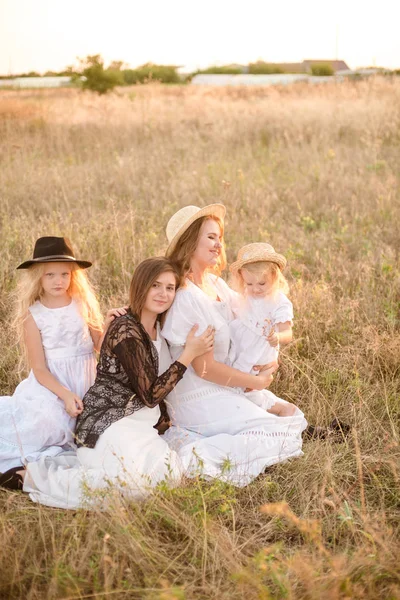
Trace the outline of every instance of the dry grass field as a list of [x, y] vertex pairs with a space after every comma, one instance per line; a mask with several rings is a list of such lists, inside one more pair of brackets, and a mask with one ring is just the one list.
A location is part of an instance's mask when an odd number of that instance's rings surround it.
[[352, 425], [351, 436], [339, 443], [317, 440], [304, 443], [304, 458], [274, 467], [243, 490], [220, 483], [187, 482], [176, 490], [160, 489], [147, 501], [136, 505], [118, 499], [110, 512], [71, 512], [36, 506], [23, 495], [0, 491], [0, 598], [44, 599], [245, 600], [400, 599], [399, 536], [400, 498], [400, 80], [379, 80], [312, 87], [214, 89], [150, 86], [130, 88], [104, 98], [72, 90], [0, 92], [0, 347], [0, 394], [11, 393], [21, 377], [10, 319], [17, 264], [30, 256], [34, 240], [41, 235], [68, 235], [81, 256], [96, 261], [90, 273], [104, 309], [126, 301], [128, 284], [135, 265], [144, 258], [162, 253], [166, 245], [164, 230], [168, 218], [182, 205], [222, 202], [227, 206], [226, 243], [230, 262], [243, 243], [267, 240], [288, 257], [291, 295], [296, 310], [295, 341], [283, 352], [281, 369], [272, 390], [300, 406], [311, 423], [327, 424], [335, 415]]

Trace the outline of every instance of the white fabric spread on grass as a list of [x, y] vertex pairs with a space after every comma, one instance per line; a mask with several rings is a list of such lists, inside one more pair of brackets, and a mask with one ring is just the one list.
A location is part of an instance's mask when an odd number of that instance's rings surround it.
[[[38, 382], [31, 370], [28, 377], [18, 385], [13, 395], [0, 397], [0, 472], [4, 472], [10, 468], [36, 460], [41, 456], [54, 456], [73, 445], [73, 434], [75, 427], [75, 420], [69, 416], [64, 407], [64, 402], [53, 393]], [[61, 384], [82, 398], [94, 381], [96, 370], [96, 360], [93, 349], [93, 344], [88, 327], [81, 315], [77, 304], [73, 299], [70, 304], [61, 308], [49, 309], [38, 301], [29, 308], [39, 330], [48, 368]]]
[[[137, 500], [146, 496], [156, 484], [163, 480], [167, 480], [172, 484], [179, 482], [182, 474], [182, 466], [179, 458], [154, 427], [160, 416], [160, 407], [150, 408], [144, 407], [114, 423], [99, 437], [95, 448], [78, 448], [77, 452], [60, 455], [52, 459], [42, 458], [38, 462], [29, 464], [24, 484], [24, 491], [28, 492], [33, 501], [50, 506], [73, 509], [81, 507], [89, 507], [98, 501], [103, 505], [107, 498], [107, 492], [120, 491], [129, 498]], [[172, 363], [166, 342], [159, 334], [155, 343], [159, 356], [159, 374], [165, 372]], [[102, 492], [106, 492], [105, 498], [102, 497]]]
[[[172, 448], [178, 452], [188, 475], [201, 474], [206, 477], [218, 477], [239, 486], [245, 486], [268, 466], [302, 454], [302, 442], [301, 433], [307, 424], [303, 414], [298, 408], [292, 417], [279, 417], [266, 412], [267, 408], [278, 402], [285, 402], [267, 390], [245, 394], [242, 390], [218, 385], [198, 376], [190, 365], [182, 379], [168, 397], [167, 404], [173, 426], [163, 435]], [[198, 334], [202, 333], [209, 324], [215, 326], [214, 357], [216, 361], [228, 364], [230, 343], [229, 324], [233, 317], [232, 306], [237, 303], [237, 297], [222, 279], [209, 274], [209, 280], [221, 301], [213, 300], [188, 279], [184, 288], [179, 289], [165, 322], [163, 334], [169, 343], [173, 361], [179, 357], [188, 332], [195, 323], [199, 324]]]

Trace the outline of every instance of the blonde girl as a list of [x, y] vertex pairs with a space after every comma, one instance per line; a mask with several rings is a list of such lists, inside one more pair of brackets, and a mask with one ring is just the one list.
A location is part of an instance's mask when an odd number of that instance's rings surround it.
[[[28, 377], [19, 384], [13, 395], [0, 397], [0, 473], [27, 462], [37, 460], [40, 455], [54, 456], [72, 444], [76, 416], [83, 410], [82, 397], [94, 382], [96, 371], [96, 360], [94, 350], [99, 349], [103, 332], [103, 321], [97, 301], [84, 270], [91, 266], [90, 262], [76, 259], [69, 240], [61, 237], [42, 237], [36, 241], [33, 258], [19, 265], [24, 272], [17, 289], [14, 325], [23, 349], [23, 356], [30, 369]], [[109, 325], [115, 316], [124, 313], [124, 308], [107, 312], [105, 327]]]
[[[232, 286], [241, 294], [241, 299], [237, 313], [237, 318], [230, 323], [231, 346], [230, 351], [230, 358], [231, 366], [244, 372], [255, 373], [252, 366], [277, 361], [281, 345], [289, 343], [292, 339], [293, 306], [286, 295], [290, 289], [282, 271], [286, 265], [285, 257], [277, 253], [271, 245], [266, 243], [253, 243], [242, 247], [239, 251], [237, 260], [229, 267], [232, 274]], [[273, 414], [281, 416], [291, 416], [295, 410], [294, 404], [276, 402], [266, 409]]]

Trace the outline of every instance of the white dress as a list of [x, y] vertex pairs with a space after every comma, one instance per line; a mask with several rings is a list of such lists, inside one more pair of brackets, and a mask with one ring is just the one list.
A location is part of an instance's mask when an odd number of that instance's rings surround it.
[[[252, 393], [252, 400], [240, 389], [218, 385], [198, 376], [190, 365], [181, 381], [169, 395], [167, 403], [172, 426], [164, 435], [171, 447], [177, 450], [188, 475], [202, 474], [207, 477], [218, 477], [239, 486], [245, 486], [268, 466], [302, 454], [302, 442], [301, 433], [307, 424], [303, 414], [298, 408], [292, 417], [279, 417], [265, 411], [265, 407], [277, 402], [285, 402], [267, 390]], [[209, 274], [209, 280], [221, 301], [213, 300], [188, 279], [185, 287], [178, 290], [173, 304], [168, 313], [163, 330], [164, 337], [168, 340], [173, 361], [181, 352], [187, 335], [193, 325], [198, 322], [200, 335], [209, 324], [215, 326], [214, 359], [228, 365], [230, 340], [229, 333], [229, 323], [233, 316], [231, 306], [234, 301], [233, 293], [222, 279]]]
[[[113, 423], [100, 436], [94, 449], [79, 447], [75, 453], [66, 453], [53, 458], [42, 457], [38, 462], [28, 464], [24, 485], [24, 491], [29, 493], [32, 500], [49, 506], [73, 509], [81, 507], [89, 508], [98, 501], [103, 507], [114, 490], [136, 500], [145, 497], [158, 482], [165, 480], [174, 485], [180, 481], [182, 473], [182, 466], [179, 458], [154, 427], [160, 416], [160, 410], [158, 406], [151, 408], [144, 406], [140, 410]], [[171, 358], [166, 342], [158, 332], [158, 338], [154, 343], [159, 354], [159, 374], [165, 372], [171, 364]]]
[[272, 297], [262, 298], [255, 298], [248, 296], [242, 297], [236, 318], [230, 323], [230, 332], [231, 344], [229, 354], [230, 366], [243, 372], [256, 374], [253, 369], [254, 364], [267, 364], [278, 359], [279, 351], [279, 346], [272, 347], [266, 339], [278, 323], [293, 322], [293, 306], [290, 300], [281, 291], [277, 291]]
[[[27, 378], [18, 385], [13, 395], [0, 397], [0, 472], [4, 472], [10, 468], [36, 460], [42, 455], [54, 456], [73, 444], [73, 434], [75, 427], [75, 419], [70, 417], [64, 407], [64, 402], [53, 393], [38, 382], [31, 370]], [[39, 330], [48, 368], [61, 384], [82, 398], [94, 381], [96, 372], [96, 358], [94, 352], [92, 339], [87, 325], [81, 315], [76, 301], [72, 300], [70, 304], [61, 308], [49, 309], [38, 301], [29, 308], [30, 312]]]

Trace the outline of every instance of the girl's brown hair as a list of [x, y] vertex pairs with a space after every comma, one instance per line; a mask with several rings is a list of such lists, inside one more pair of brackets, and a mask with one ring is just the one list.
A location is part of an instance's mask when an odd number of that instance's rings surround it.
[[217, 217], [204, 216], [194, 221], [182, 235], [179, 240], [169, 258], [179, 266], [182, 278], [186, 277], [190, 271], [190, 261], [196, 249], [198, 242], [201, 228], [204, 222], [208, 220], [214, 220], [219, 225], [221, 232], [221, 242], [222, 246], [220, 255], [219, 255], [217, 264], [211, 270], [219, 276], [226, 267], [226, 259], [224, 237], [224, 225], [222, 220]]
[[[170, 272], [174, 274], [177, 289], [180, 283], [180, 276], [178, 268], [170, 259], [163, 257], [155, 257], [144, 260], [140, 263], [135, 270], [131, 281], [129, 295], [129, 303], [132, 312], [140, 319], [146, 300], [150, 288], [160, 275], [165, 272]], [[162, 325], [166, 313], [162, 313], [158, 318]]]

